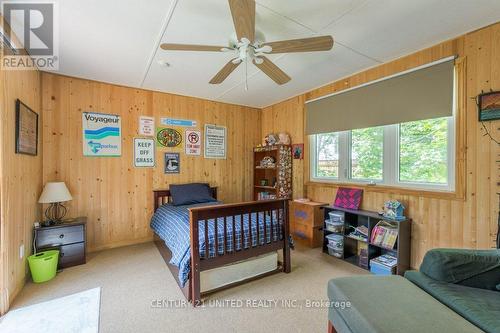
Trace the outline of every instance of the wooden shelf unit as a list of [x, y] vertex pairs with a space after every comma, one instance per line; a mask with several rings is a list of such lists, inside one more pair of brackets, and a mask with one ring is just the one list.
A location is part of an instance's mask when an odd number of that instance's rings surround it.
[[[254, 200], [263, 200], [260, 196], [264, 193], [268, 193], [270, 199], [274, 196], [277, 198], [292, 198], [292, 163], [291, 146], [278, 144], [278, 145], [259, 147], [254, 147], [254, 162], [253, 166], [254, 170], [254, 183], [253, 194]], [[275, 162], [275, 167], [264, 167], [260, 165], [261, 160], [266, 156], [270, 156], [274, 158]], [[267, 180], [267, 185], [261, 185], [262, 180]]]
[[[410, 269], [411, 233], [411, 220], [407, 219], [402, 221], [398, 221], [387, 219], [380, 215], [376, 212], [363, 210], [352, 210], [329, 206], [323, 207], [324, 213], [324, 220], [329, 219], [329, 212], [336, 211], [344, 213], [344, 231], [341, 233], [334, 233], [326, 229], [326, 221], [323, 225], [323, 252], [328, 253], [327, 243], [328, 244], [326, 236], [333, 233], [343, 236], [343, 255], [340, 259], [368, 270], [370, 260], [384, 254], [389, 253], [393, 254], [397, 259], [396, 274], [403, 275], [406, 270]], [[378, 222], [383, 220], [398, 226], [398, 236], [393, 249], [388, 249], [381, 246], [370, 243], [372, 231]], [[349, 234], [353, 229], [347, 226], [360, 227], [362, 224], [368, 228], [368, 237], [367, 241], [359, 240], [349, 236]], [[359, 264], [359, 243], [366, 244], [368, 251], [368, 268]]]

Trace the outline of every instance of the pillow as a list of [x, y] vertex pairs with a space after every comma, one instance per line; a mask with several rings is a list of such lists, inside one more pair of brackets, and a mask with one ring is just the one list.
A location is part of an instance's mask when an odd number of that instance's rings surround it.
[[209, 202], [213, 202], [217, 200], [211, 196], [212, 194], [209, 185], [205, 183], [189, 183], [191, 184], [174, 185], [170, 185], [170, 192], [172, 201], [172, 205], [176, 206], [193, 204]]

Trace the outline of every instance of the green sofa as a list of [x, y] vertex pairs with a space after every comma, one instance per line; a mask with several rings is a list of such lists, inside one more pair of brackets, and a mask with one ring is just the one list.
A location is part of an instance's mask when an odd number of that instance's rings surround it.
[[[476, 250], [436, 249], [428, 252], [425, 256], [419, 271], [407, 271], [405, 277], [397, 276], [380, 276], [368, 275], [331, 279], [328, 284], [328, 296], [330, 300], [329, 315], [329, 332], [347, 333], [392, 332], [491, 332], [500, 333], [500, 250]], [[337, 304], [349, 304], [340, 308]]]

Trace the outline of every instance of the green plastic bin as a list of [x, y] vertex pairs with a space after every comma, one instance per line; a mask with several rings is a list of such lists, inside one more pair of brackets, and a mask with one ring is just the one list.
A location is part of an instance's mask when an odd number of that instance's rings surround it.
[[40, 283], [48, 281], [55, 277], [57, 269], [59, 254], [59, 250], [48, 250], [32, 255], [28, 257], [28, 261], [33, 281], [36, 283]]

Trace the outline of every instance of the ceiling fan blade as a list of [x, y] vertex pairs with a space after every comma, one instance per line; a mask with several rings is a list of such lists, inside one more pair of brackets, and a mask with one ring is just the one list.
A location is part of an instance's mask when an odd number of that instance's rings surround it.
[[233, 59], [227, 63], [209, 82], [211, 84], [219, 84], [223, 82], [241, 63], [241, 61], [236, 63], [233, 62], [234, 59]]
[[278, 84], [281, 85], [286, 83], [292, 79], [276, 65], [271, 61], [267, 58], [263, 56], [261, 56], [259, 57], [262, 61], [261, 63], [257, 62], [254, 58], [253, 63], [268, 76]]
[[332, 49], [334, 42], [332, 36], [321, 36], [317, 37], [307, 38], [300, 39], [288, 40], [265, 43], [261, 46], [270, 46], [273, 50], [269, 53], [286, 53], [299, 52], [322, 51], [326, 51]]
[[165, 43], [160, 45], [160, 47], [164, 50], [186, 51], [203, 51], [220, 52], [224, 52], [225, 49], [228, 49], [228, 47], [222, 46], [197, 45], [189, 44], [177, 44]]
[[247, 38], [252, 44], [255, 40], [255, 9], [256, 5], [254, 0], [229, 0], [229, 4], [238, 40], [241, 41], [242, 38]]

